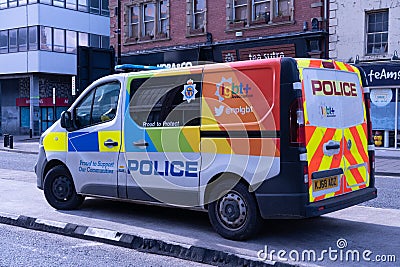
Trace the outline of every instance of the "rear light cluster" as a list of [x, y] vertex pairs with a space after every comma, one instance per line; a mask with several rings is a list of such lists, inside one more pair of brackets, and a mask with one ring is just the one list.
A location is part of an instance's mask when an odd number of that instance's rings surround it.
[[296, 146], [305, 146], [305, 132], [304, 119], [303, 102], [301, 97], [293, 101], [290, 107], [290, 141], [291, 145]]

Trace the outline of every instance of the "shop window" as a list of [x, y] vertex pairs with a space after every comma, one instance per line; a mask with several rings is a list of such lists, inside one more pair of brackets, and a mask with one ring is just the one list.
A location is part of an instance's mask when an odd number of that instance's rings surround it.
[[78, 129], [105, 122], [109, 121], [114, 119], [116, 115], [118, 99], [119, 98], [120, 86], [119, 82], [113, 82], [111, 83], [103, 84], [91, 90], [77, 106], [74, 110], [75, 122], [76, 126]]
[[20, 126], [22, 127], [29, 128], [30, 126], [30, 107], [20, 107]]
[[[195, 126], [200, 124], [200, 107], [201, 75], [192, 74], [185, 75], [151, 78], [146, 80], [140, 79], [132, 81], [130, 88], [131, 95], [130, 108], [130, 114], [134, 121], [141, 127], [170, 127]], [[187, 99], [184, 94], [190, 85], [193, 95], [192, 99]]]
[[55, 120], [54, 117], [54, 107], [41, 107], [41, 131], [43, 132], [53, 124]]
[[4, 53], [8, 53], [8, 30], [2, 30], [4, 31], [0, 31], [0, 54]]
[[159, 39], [163, 39], [168, 37], [169, 23], [169, 0], [164, 0], [162, 1], [150, 2], [142, 3], [139, 1], [129, 8], [128, 34], [129, 38], [128, 41], [143, 41]]
[[187, 8], [189, 12], [188, 19], [188, 33], [191, 34], [201, 34], [206, 32], [206, 10], [207, 12], [206, 4], [206, 0], [192, 0], [188, 1], [188, 6]]
[[388, 9], [383, 11], [372, 12], [366, 14], [367, 20], [367, 31], [366, 35], [367, 37], [366, 54], [376, 54], [380, 55], [388, 53], [388, 29], [389, 23], [388, 19], [389, 15]]

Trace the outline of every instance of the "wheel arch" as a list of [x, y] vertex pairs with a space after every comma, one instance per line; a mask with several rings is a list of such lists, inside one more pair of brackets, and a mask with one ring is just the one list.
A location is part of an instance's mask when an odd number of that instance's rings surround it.
[[68, 168], [65, 163], [60, 160], [56, 159], [51, 159], [46, 165], [44, 169], [42, 178], [43, 182], [48, 172], [53, 168], [57, 166], [61, 166], [65, 167], [67, 171], [71, 174]]
[[[204, 191], [203, 201], [203, 205], [206, 210], [208, 209], [208, 204], [213, 201], [210, 200], [212, 200], [212, 196], [210, 195], [213, 188], [213, 186], [215, 186], [221, 183], [227, 182], [228, 187], [232, 185], [232, 189], [236, 184], [241, 183], [243, 183], [248, 189], [250, 185], [247, 180], [243, 177], [235, 173], [231, 172], [223, 172], [215, 175], [208, 181], [206, 187]], [[248, 191], [254, 196], [254, 192], [253, 192]]]

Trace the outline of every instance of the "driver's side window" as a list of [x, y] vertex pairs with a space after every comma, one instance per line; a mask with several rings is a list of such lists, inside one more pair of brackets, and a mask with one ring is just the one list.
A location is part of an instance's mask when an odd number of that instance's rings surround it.
[[75, 125], [77, 129], [83, 128], [100, 123], [109, 121], [114, 119], [116, 115], [118, 101], [120, 89], [120, 82], [112, 82], [110, 83], [104, 84], [97, 87], [92, 90], [85, 97], [75, 108]]

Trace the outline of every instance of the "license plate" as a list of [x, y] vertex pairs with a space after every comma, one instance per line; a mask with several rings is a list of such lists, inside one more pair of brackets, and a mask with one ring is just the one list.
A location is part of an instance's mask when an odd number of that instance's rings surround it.
[[320, 178], [322, 179], [317, 179], [313, 180], [313, 191], [316, 192], [328, 189], [330, 189], [334, 188], [338, 186], [338, 176], [329, 176], [331, 177]]

